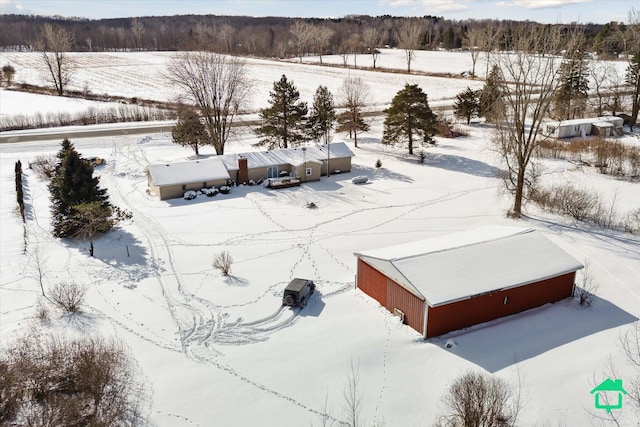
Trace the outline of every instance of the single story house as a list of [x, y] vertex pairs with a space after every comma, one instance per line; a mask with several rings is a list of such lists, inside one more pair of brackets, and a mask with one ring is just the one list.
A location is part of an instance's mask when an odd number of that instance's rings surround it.
[[545, 120], [542, 126], [543, 133], [548, 136], [556, 138], [583, 137], [591, 135], [606, 137], [621, 135], [623, 130], [624, 119], [616, 116], [603, 116], [601, 117], [580, 119], [559, 121]]
[[312, 145], [300, 147], [221, 155], [202, 160], [166, 164], [148, 165], [147, 170], [149, 188], [163, 200], [182, 196], [187, 189], [199, 190], [205, 187], [224, 185], [229, 178], [238, 184], [285, 176], [298, 178], [302, 182], [319, 181], [321, 176], [326, 176], [328, 172], [335, 173], [350, 172], [353, 153], [344, 142], [335, 142], [328, 145]]
[[512, 227], [484, 227], [430, 239], [355, 253], [357, 260], [356, 286], [391, 312], [401, 317], [402, 321], [427, 338], [432, 337], [523, 311], [572, 296], [576, 271], [583, 268], [582, 264], [538, 232], [530, 228]]
[[151, 191], [157, 194], [160, 200], [182, 197], [187, 190], [199, 190], [203, 188], [223, 185], [231, 178], [222, 160], [216, 157], [206, 159], [190, 161], [160, 164], [148, 165], [147, 170], [148, 185]]

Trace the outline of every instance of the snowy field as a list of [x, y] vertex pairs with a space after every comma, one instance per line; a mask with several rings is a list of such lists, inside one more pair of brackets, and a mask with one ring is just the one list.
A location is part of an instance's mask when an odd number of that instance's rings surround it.
[[[383, 108], [389, 104], [392, 98], [406, 83], [419, 84], [432, 101], [451, 100], [468, 86], [474, 89], [481, 89], [483, 82], [467, 79], [457, 79], [399, 74], [313, 65], [309, 63], [299, 64], [293, 61], [275, 61], [248, 58], [247, 63], [250, 78], [254, 83], [247, 109], [253, 112], [268, 106], [269, 92], [284, 73], [300, 90], [301, 99], [310, 103], [317, 87], [324, 84], [336, 97], [346, 76], [362, 77], [372, 89], [370, 107]], [[165, 78], [167, 65], [176, 52], [111, 52], [107, 53], [71, 53], [70, 58], [78, 65], [68, 89], [83, 91], [88, 88], [92, 93], [166, 101], [175, 100], [178, 95], [174, 86]], [[0, 63], [13, 65], [16, 70], [15, 83], [27, 83], [46, 86], [48, 81], [39, 64], [39, 53], [30, 53], [1, 52]], [[457, 73], [467, 70], [468, 55], [448, 54], [453, 59], [441, 60], [442, 52], [418, 52], [415, 70], [427, 70], [431, 66]], [[400, 60], [395, 51], [387, 50], [380, 57], [380, 65], [390, 68]], [[341, 63], [341, 57], [323, 57], [324, 62]], [[309, 57], [304, 62], [316, 61], [316, 57]]]
[[[400, 148], [381, 146], [382, 118], [377, 118], [368, 133], [358, 138], [358, 149], [346, 140], [356, 155], [352, 172], [293, 188], [272, 191], [261, 187], [236, 187], [230, 195], [161, 201], [147, 192], [146, 164], [192, 158], [192, 151], [172, 144], [169, 133], [71, 139], [81, 155], [105, 157], [107, 163], [96, 170], [113, 203], [132, 212], [134, 218], [95, 242], [95, 258], [88, 257], [88, 243], [51, 238], [48, 185], [25, 166], [38, 155], [58, 152], [60, 140], [0, 144], [0, 345], [33, 328], [54, 333], [116, 336], [128, 344], [152, 393], [148, 413], [151, 426], [322, 426], [321, 414], [328, 413], [335, 425], [345, 420], [344, 393], [352, 361], [359, 366], [363, 425], [432, 426], [442, 409], [440, 398], [459, 375], [470, 370], [490, 373], [515, 385], [520, 375], [526, 402], [519, 419], [522, 426], [571, 426], [608, 425], [589, 415], [596, 412], [590, 390], [602, 380], [610, 357], [625, 381], [634, 371], [625, 364], [618, 345], [619, 336], [629, 330], [640, 316], [640, 238], [584, 225], [528, 207], [524, 220], [505, 218], [511, 199], [500, 192], [503, 183], [495, 176], [503, 168], [490, 146], [490, 128], [482, 125], [463, 126], [471, 135], [453, 140], [439, 138], [422, 165]], [[537, 229], [588, 267], [599, 287], [593, 307], [585, 309], [570, 299], [426, 341], [353, 286], [356, 264], [354, 252], [447, 234], [486, 225], [530, 226]], [[570, 181], [600, 192], [623, 213], [640, 208], [637, 183], [619, 180], [551, 159], [543, 162], [545, 183]], [[42, 261], [45, 287], [72, 280], [89, 286], [85, 314], [69, 318], [54, 313], [47, 324], [34, 318], [40, 289], [33, 260], [37, 251]], [[282, 290], [293, 277], [313, 278], [319, 289], [304, 310], [281, 307]], [[26, 237], [15, 207], [14, 163], [20, 159], [23, 165], [27, 209]], [[317, 75], [305, 75], [307, 69], [333, 71], [325, 67], [290, 65], [302, 94], [312, 94], [320, 80]], [[214, 256], [225, 249], [233, 256], [232, 276], [226, 279], [210, 266]], [[249, 151], [256, 138], [248, 132], [235, 136], [226, 152]], [[265, 89], [279, 76], [281, 64], [273, 63], [255, 74], [264, 75]], [[366, 74], [376, 99], [390, 100], [396, 90], [372, 82]], [[637, 425], [630, 407], [620, 410], [624, 427]], [[371, 179], [367, 185], [353, 185], [350, 178], [365, 174]], [[337, 85], [348, 71], [337, 68], [333, 80]], [[453, 348], [444, 347], [447, 339], [456, 342]], [[313, 201], [318, 209], [303, 207]], [[207, 146], [202, 155], [214, 155]], [[379, 158], [383, 167], [373, 167]]]

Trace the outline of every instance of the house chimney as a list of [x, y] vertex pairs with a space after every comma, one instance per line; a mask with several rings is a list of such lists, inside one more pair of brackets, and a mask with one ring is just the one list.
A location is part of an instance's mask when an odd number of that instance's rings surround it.
[[248, 172], [248, 163], [247, 158], [240, 156], [238, 159], [237, 185], [248, 182], [249, 177]]

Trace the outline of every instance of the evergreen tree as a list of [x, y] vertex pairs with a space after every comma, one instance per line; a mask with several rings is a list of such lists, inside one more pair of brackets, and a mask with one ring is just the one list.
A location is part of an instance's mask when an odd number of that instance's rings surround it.
[[266, 145], [268, 149], [279, 148], [286, 148], [299, 145], [306, 140], [305, 127], [305, 122], [307, 111], [308, 111], [306, 102], [299, 101], [299, 92], [292, 82], [288, 81], [284, 73], [280, 80], [274, 83], [273, 89], [270, 93], [270, 107], [261, 110], [260, 115], [263, 124], [254, 132], [263, 137], [257, 145]]
[[499, 67], [494, 64], [491, 69], [488, 75], [484, 86], [480, 94], [479, 101], [479, 115], [486, 118], [486, 122], [494, 122], [499, 119], [498, 114], [499, 109], [497, 107], [502, 97], [502, 89], [503, 77]]
[[632, 99], [632, 105], [631, 124], [634, 125], [637, 121], [638, 115], [640, 108], [640, 48], [638, 48], [631, 58], [627, 67], [625, 79], [627, 84], [631, 85]]
[[325, 144], [328, 144], [331, 130], [336, 120], [335, 108], [333, 98], [333, 96], [326, 86], [319, 86], [315, 92], [312, 109], [308, 120], [309, 128], [309, 134], [312, 139], [319, 141], [322, 139]]
[[384, 124], [384, 129], [382, 143], [387, 144], [397, 143], [405, 139], [408, 141], [409, 154], [413, 154], [413, 145], [415, 137], [417, 136], [422, 138], [422, 143], [433, 143], [433, 136], [436, 132], [436, 121], [437, 117], [430, 109], [427, 96], [417, 84], [412, 85], [406, 84], [394, 97], [390, 107], [384, 111], [387, 115]]
[[89, 240], [90, 246], [90, 256], [94, 256], [94, 239], [98, 236], [107, 232], [115, 225], [122, 220], [131, 218], [131, 214], [111, 205], [103, 203], [99, 201], [85, 202], [74, 206], [71, 210], [68, 220], [70, 232], [70, 236], [79, 239]]
[[93, 166], [87, 161], [82, 159], [72, 144], [66, 138], [62, 143], [62, 147], [57, 156], [59, 160], [49, 185], [49, 189], [52, 203], [52, 216], [53, 234], [57, 237], [68, 237], [72, 235], [74, 226], [70, 220], [73, 209], [76, 205], [89, 202], [98, 202], [104, 206], [110, 206], [105, 189], [99, 187], [99, 178], [93, 176]]
[[589, 89], [588, 82], [589, 77], [588, 68], [588, 64], [584, 55], [571, 55], [570, 59], [566, 60], [562, 63], [560, 68], [561, 82], [554, 96], [554, 115], [556, 119], [563, 120], [567, 120], [574, 119], [583, 115], [586, 109]]
[[207, 132], [205, 127], [201, 121], [199, 116], [193, 108], [183, 107], [178, 110], [178, 119], [172, 131], [172, 138], [174, 142], [183, 146], [188, 146], [192, 148], [197, 156], [199, 155], [199, 147], [208, 143], [209, 139], [207, 136]]
[[472, 118], [478, 115], [480, 105], [479, 102], [478, 92], [467, 87], [467, 89], [456, 96], [456, 100], [453, 106], [454, 108], [454, 113], [456, 117], [466, 119], [468, 125], [471, 119]]

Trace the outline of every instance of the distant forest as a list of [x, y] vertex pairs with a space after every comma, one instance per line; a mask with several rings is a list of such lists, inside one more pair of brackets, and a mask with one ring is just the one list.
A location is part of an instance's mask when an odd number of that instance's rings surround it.
[[[415, 17], [371, 16], [348, 16], [336, 19], [268, 17], [189, 15], [89, 20], [90, 19], [18, 15], [0, 15], [0, 50], [30, 50], [44, 23], [60, 26], [73, 34], [72, 51], [96, 51], [151, 50], [171, 51], [188, 50], [208, 50], [222, 53], [268, 57], [288, 57], [308, 55], [368, 53], [380, 47], [403, 47], [410, 37], [414, 48], [427, 50], [482, 49], [489, 39], [501, 41], [492, 48], [509, 49], [509, 33], [518, 25], [543, 25], [529, 22], [486, 20], [450, 20], [434, 16]], [[613, 22], [608, 24], [585, 24], [563, 25], [568, 30], [576, 28], [584, 34], [584, 50], [598, 54], [603, 58], [612, 58], [626, 53], [624, 40], [625, 24]], [[414, 38], [407, 31], [413, 32]]]

